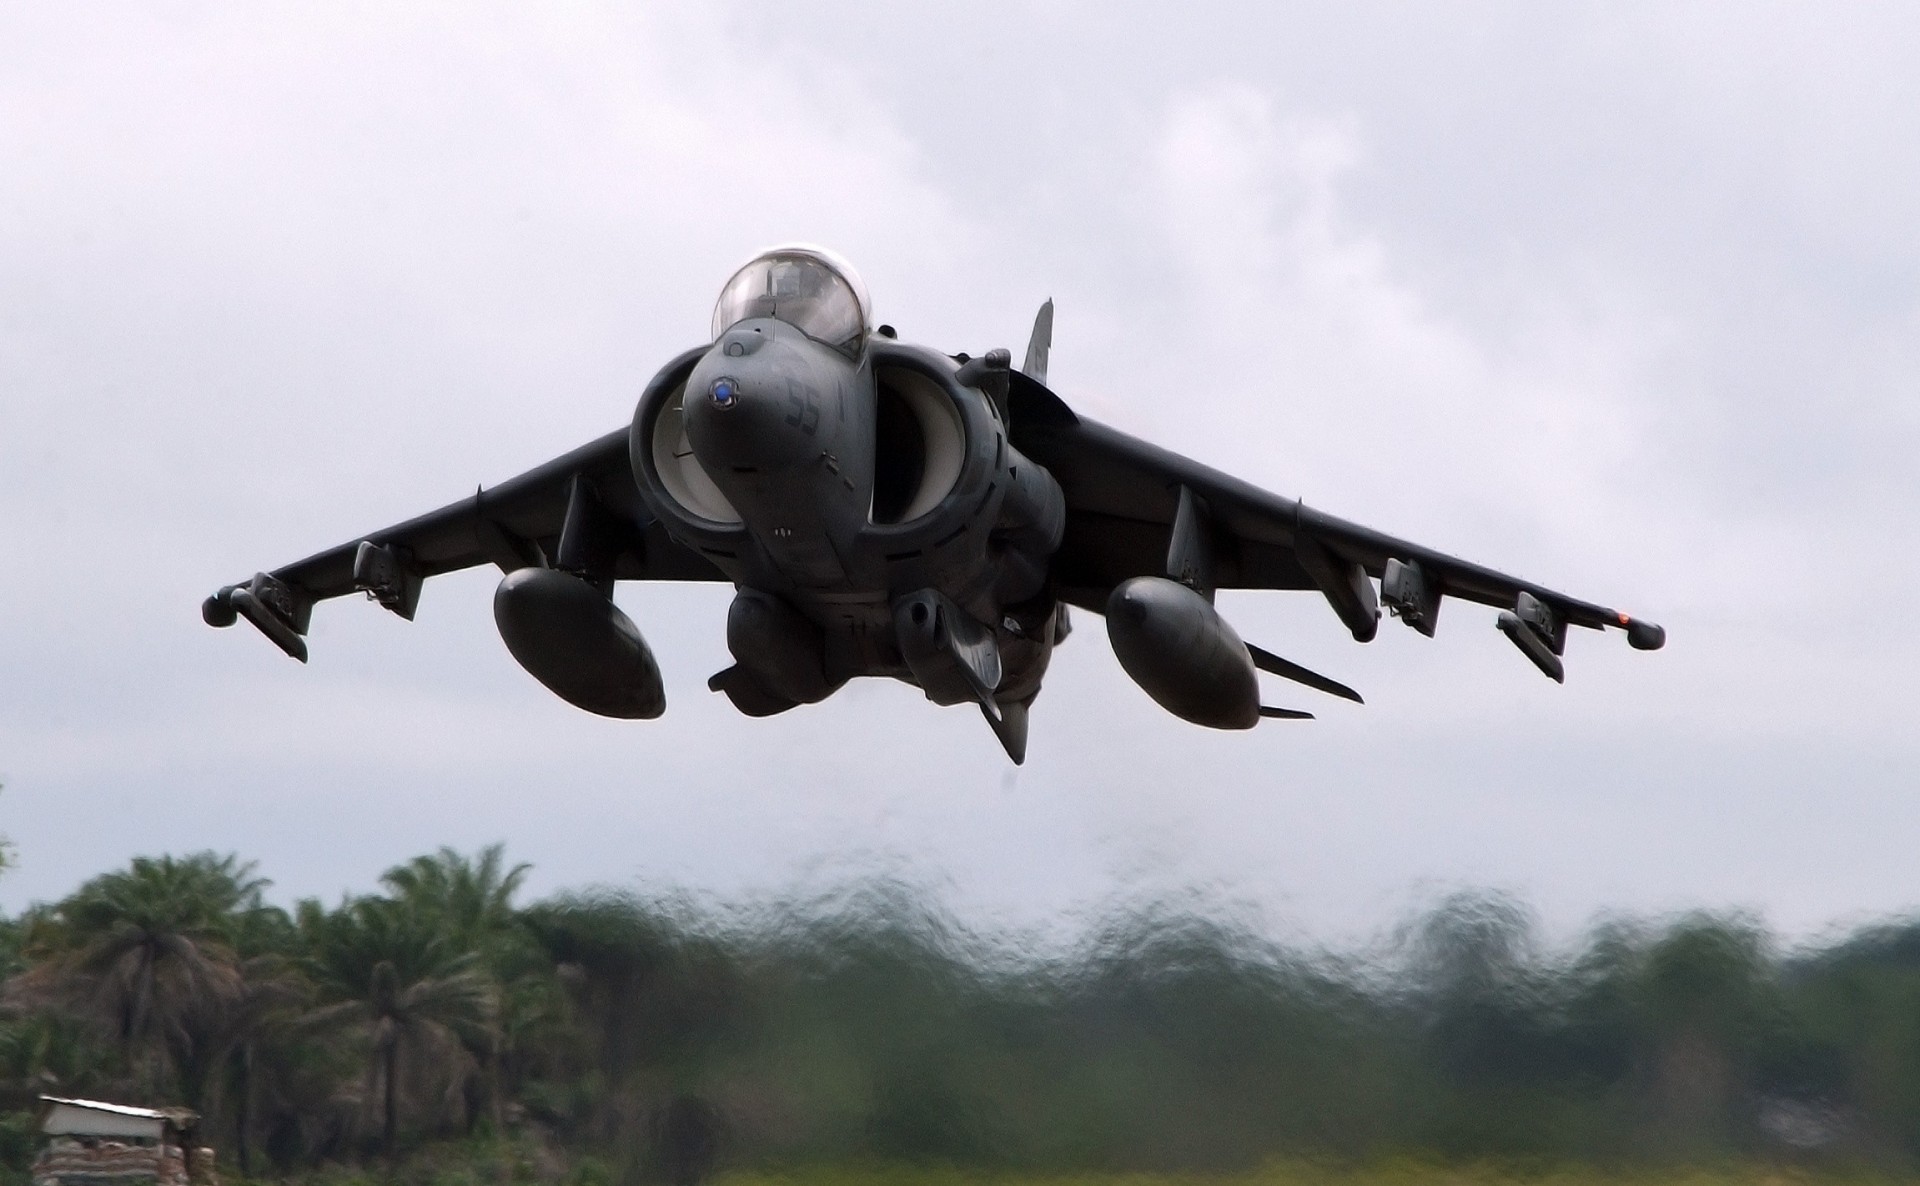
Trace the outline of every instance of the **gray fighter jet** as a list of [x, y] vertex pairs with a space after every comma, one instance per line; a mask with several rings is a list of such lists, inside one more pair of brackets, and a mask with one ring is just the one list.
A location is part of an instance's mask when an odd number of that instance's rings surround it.
[[674, 358], [647, 384], [630, 425], [469, 498], [218, 591], [202, 607], [207, 623], [226, 627], [242, 616], [299, 660], [314, 603], [357, 591], [411, 620], [425, 577], [492, 562], [503, 571], [493, 609], [505, 646], [534, 677], [573, 706], [610, 717], [655, 718], [665, 710], [661, 675], [645, 640], [611, 598], [617, 580], [726, 581], [737, 589], [725, 627], [734, 663], [708, 681], [746, 715], [761, 717], [822, 700], [855, 676], [889, 676], [917, 686], [937, 705], [976, 704], [1014, 762], [1025, 757], [1029, 710], [1073, 606], [1103, 614], [1120, 665], [1161, 706], [1192, 723], [1229, 730], [1311, 713], [1262, 705], [1257, 670], [1358, 702], [1352, 689], [1244, 642], [1213, 606], [1216, 588], [1318, 590], [1358, 642], [1374, 638], [1382, 608], [1430, 637], [1445, 596], [1499, 608], [1497, 626], [1542, 672], [1559, 682], [1567, 627], [1622, 628], [1631, 647], [1651, 651], [1665, 642], [1660, 626], [1318, 512], [1079, 416], [1046, 385], [1053, 307], [1042, 305], [1020, 369], [1005, 349], [970, 357], [901, 343], [888, 325], [874, 327], [866, 288], [844, 260], [815, 246], [786, 246], [761, 253], [726, 282], [712, 318], [713, 339]]

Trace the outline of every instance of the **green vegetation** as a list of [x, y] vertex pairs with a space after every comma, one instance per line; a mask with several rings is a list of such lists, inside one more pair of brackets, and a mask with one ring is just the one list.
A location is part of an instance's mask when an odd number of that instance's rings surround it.
[[716, 1173], [734, 1185], [842, 1183], [1230, 1183], [1755, 1181], [1755, 1165], [1782, 1182], [1904, 1176], [1920, 1165], [1920, 923], [1873, 928], [1816, 950], [1783, 953], [1748, 919], [1714, 916], [1601, 926], [1570, 952], [1541, 951], [1521, 907], [1495, 896], [1457, 896], [1408, 928], [1394, 950], [1367, 960], [1288, 950], [1199, 908], [1115, 910], [1072, 951], [1033, 954], [967, 931], [905, 886], [871, 883], [826, 898], [729, 909], [597, 891], [517, 904], [525, 871], [494, 848], [471, 857], [445, 850], [389, 870], [378, 893], [279, 909], [250, 863], [216, 854], [141, 859], [0, 925], [0, 1161], [17, 1179], [35, 1147], [24, 1113], [41, 1092], [197, 1107], [232, 1175], [317, 1182], [692, 1182]]
[[[0, 872], [4, 872], [13, 862], [13, 844], [5, 835], [0, 835]], [[4, 790], [4, 784], [0, 784], [0, 790]]]

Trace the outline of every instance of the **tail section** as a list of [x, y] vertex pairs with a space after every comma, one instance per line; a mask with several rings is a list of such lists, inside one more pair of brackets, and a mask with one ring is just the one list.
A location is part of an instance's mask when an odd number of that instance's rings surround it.
[[1021, 372], [1043, 386], [1046, 382], [1054, 312], [1053, 300], [1049, 297], [1040, 308], [1036, 316]]

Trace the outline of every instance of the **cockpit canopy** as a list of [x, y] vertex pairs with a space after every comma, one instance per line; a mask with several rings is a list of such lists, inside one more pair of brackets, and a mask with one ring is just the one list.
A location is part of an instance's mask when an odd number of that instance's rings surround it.
[[739, 321], [770, 316], [794, 326], [810, 337], [856, 357], [865, 344], [871, 312], [864, 284], [846, 261], [824, 249], [800, 244], [768, 249], [739, 269], [724, 287], [713, 313], [712, 332], [715, 339]]

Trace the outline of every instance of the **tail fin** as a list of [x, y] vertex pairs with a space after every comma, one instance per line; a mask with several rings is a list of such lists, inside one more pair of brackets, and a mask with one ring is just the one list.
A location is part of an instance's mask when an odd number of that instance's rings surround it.
[[1054, 310], [1052, 298], [1048, 298], [1040, 308], [1036, 316], [1021, 372], [1042, 385], [1046, 383]]

